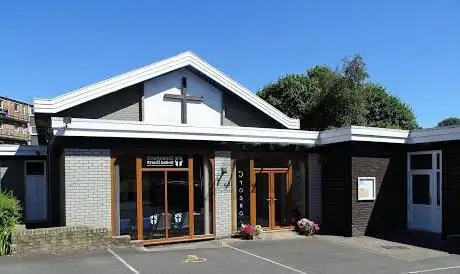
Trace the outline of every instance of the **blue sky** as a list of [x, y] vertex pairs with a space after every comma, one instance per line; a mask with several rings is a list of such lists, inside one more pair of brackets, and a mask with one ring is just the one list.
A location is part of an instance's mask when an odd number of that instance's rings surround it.
[[460, 116], [460, 1], [453, 0], [439, 1], [318, 1], [308, 0], [272, 1], [264, 0], [242, 1], [127, 1], [88, 1], [5, 1], [0, 4], [0, 94], [31, 102], [34, 97], [48, 98], [188, 50], [192, 51], [208, 61], [254, 92], [287, 73], [304, 72], [313, 65], [322, 64], [337, 66], [344, 57], [360, 53], [365, 59], [372, 79], [382, 84], [413, 108], [420, 124], [425, 127], [433, 126], [440, 120], [449, 116]]

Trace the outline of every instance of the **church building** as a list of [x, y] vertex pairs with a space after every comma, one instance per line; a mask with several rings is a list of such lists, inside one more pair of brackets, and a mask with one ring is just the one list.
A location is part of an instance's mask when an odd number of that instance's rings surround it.
[[362, 235], [379, 235], [393, 230], [412, 229], [441, 233], [445, 236], [460, 234], [460, 221], [455, 217], [460, 207], [460, 162], [459, 149], [460, 127], [410, 131], [354, 126], [318, 132], [300, 130], [300, 121], [287, 116], [226, 75], [191, 52], [181, 54], [50, 99], [34, 99], [34, 115], [40, 148], [46, 150], [46, 178], [40, 187], [43, 191], [24, 196], [35, 201], [34, 208], [41, 208], [46, 226], [86, 226], [109, 228], [114, 235], [127, 235], [148, 244], [229, 237], [244, 223], [258, 224], [268, 231], [287, 230], [298, 217], [306, 217], [321, 223], [321, 232], [347, 236]]

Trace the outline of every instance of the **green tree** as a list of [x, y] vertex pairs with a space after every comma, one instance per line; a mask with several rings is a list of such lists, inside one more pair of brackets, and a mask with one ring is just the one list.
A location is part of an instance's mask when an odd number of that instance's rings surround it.
[[398, 98], [388, 93], [384, 87], [370, 81], [365, 62], [361, 56], [357, 55], [351, 58], [345, 58], [339, 69], [333, 70], [327, 66], [316, 66], [310, 69], [305, 74], [291, 74], [281, 78], [276, 82], [268, 85], [258, 92], [259, 96], [293, 118], [301, 118], [301, 129], [319, 130], [350, 125], [357, 125], [408, 129], [418, 128], [412, 109]]
[[440, 121], [437, 125], [437, 127], [452, 126], [456, 125], [460, 125], [460, 118], [454, 117], [450, 117]]
[[388, 93], [384, 87], [378, 84], [372, 83], [368, 83], [364, 85], [364, 89], [366, 96], [368, 112], [366, 118], [367, 122], [367, 126], [389, 128], [412, 129], [418, 128], [415, 115], [410, 107], [395, 96]]
[[4, 192], [0, 191], [0, 256], [7, 255], [11, 250], [11, 245], [10, 240], [11, 234], [15, 229], [20, 222], [22, 208], [19, 201], [15, 198], [11, 192]]

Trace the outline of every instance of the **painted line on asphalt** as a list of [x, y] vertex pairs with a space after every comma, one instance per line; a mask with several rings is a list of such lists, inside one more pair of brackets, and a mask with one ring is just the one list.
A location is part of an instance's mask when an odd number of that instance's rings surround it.
[[279, 266], [290, 270], [295, 272], [303, 274], [308, 274], [305, 272], [294, 268], [277, 262], [270, 259], [266, 258], [260, 256], [249, 252], [232, 246], [226, 243], [223, 244], [223, 245], [236, 251], [252, 256], [257, 258], [268, 262]]
[[130, 270], [134, 273], [136, 274], [140, 274], [140, 272], [138, 271], [132, 266], [128, 263], [122, 258], [117, 254], [109, 248], [106, 250], [110, 253], [124, 265]]
[[460, 269], [460, 266], [453, 266], [451, 267], [444, 267], [431, 269], [423, 270], [408, 272], [408, 274], [424, 273], [428, 272], [432, 272], [445, 270], [454, 269]]

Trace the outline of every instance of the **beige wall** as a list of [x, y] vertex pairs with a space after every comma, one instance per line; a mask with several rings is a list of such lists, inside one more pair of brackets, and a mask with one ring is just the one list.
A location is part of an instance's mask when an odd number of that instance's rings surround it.
[[23, 143], [29, 141], [29, 129], [28, 129], [31, 111], [31, 106], [18, 102], [13, 101], [6, 98], [0, 98], [0, 103], [2, 108], [7, 112], [7, 116], [2, 120], [2, 125], [0, 128], [0, 140], [4, 143]]

